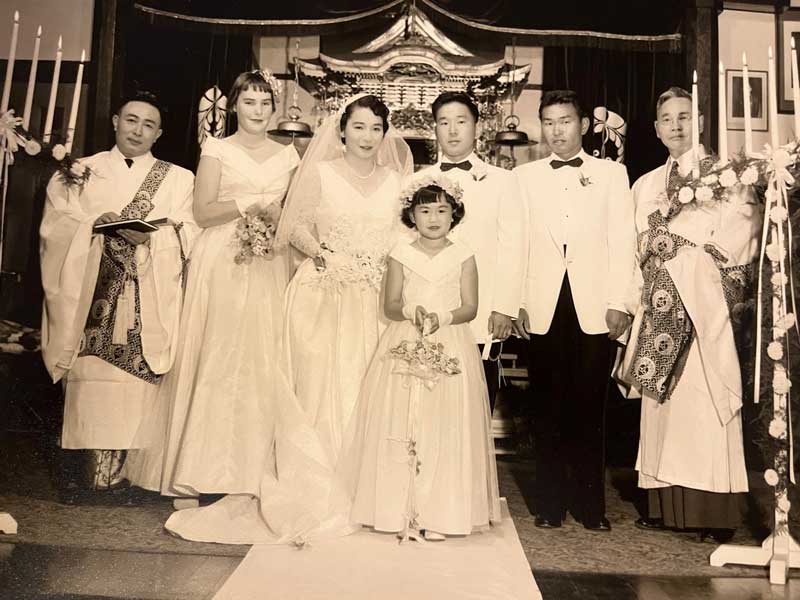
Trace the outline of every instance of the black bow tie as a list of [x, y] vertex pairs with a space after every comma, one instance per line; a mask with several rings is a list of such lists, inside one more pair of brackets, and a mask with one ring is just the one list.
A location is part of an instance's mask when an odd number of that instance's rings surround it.
[[466, 160], [458, 163], [451, 163], [441, 162], [440, 168], [442, 172], [446, 172], [452, 169], [460, 169], [465, 171], [469, 171], [472, 167], [470, 160]]
[[129, 158], [125, 158], [124, 161], [129, 169], [130, 168], [131, 168], [133, 164], [134, 161], [133, 160]]
[[579, 157], [576, 157], [568, 161], [563, 161], [554, 159], [550, 161], [550, 165], [554, 170], [559, 169], [565, 166], [574, 167], [579, 167], [583, 164], [583, 160]]

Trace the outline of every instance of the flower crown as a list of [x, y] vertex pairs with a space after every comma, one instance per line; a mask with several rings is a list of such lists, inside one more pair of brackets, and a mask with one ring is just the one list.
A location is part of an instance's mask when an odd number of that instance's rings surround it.
[[282, 84], [272, 73], [269, 69], [256, 69], [250, 72], [253, 74], [259, 74], [265, 81], [271, 90], [276, 104], [279, 102], [279, 98], [282, 93], [283, 88]]
[[419, 189], [430, 186], [435, 186], [440, 188], [453, 198], [459, 206], [462, 202], [463, 190], [459, 184], [437, 170], [431, 169], [432, 173], [425, 173], [422, 175], [414, 177], [403, 189], [400, 196], [403, 208], [410, 208], [414, 195]]

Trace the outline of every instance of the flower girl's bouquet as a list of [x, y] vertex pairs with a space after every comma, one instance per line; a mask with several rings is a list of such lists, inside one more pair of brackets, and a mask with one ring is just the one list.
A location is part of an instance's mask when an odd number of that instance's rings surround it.
[[458, 358], [447, 355], [442, 342], [434, 342], [426, 338], [428, 323], [427, 319], [418, 339], [414, 341], [406, 340], [402, 341], [395, 347], [389, 350], [388, 357], [395, 360], [396, 364], [393, 373], [417, 378], [429, 389], [433, 389], [442, 375], [451, 376], [461, 373]]
[[259, 257], [271, 259], [276, 227], [274, 220], [269, 213], [261, 213], [257, 214], [246, 214], [237, 221], [234, 238], [234, 242], [239, 248], [234, 260], [236, 264], [249, 264], [254, 257]]

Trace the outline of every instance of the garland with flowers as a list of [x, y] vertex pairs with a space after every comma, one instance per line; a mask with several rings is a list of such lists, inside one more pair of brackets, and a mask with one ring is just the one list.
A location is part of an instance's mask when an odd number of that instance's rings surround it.
[[410, 208], [414, 194], [419, 190], [425, 187], [438, 187], [444, 191], [454, 199], [456, 203], [461, 204], [461, 199], [463, 195], [463, 191], [459, 183], [453, 180], [437, 169], [429, 169], [422, 171], [420, 175], [413, 176], [400, 192], [401, 205], [405, 208]]
[[5, 167], [0, 177], [5, 194], [7, 183], [8, 167], [14, 163], [16, 153], [21, 149], [29, 156], [35, 158], [43, 170], [54, 171], [65, 185], [81, 188], [87, 183], [91, 175], [91, 170], [67, 152], [65, 144], [52, 142], [46, 143], [36, 138], [22, 127], [22, 119], [14, 114], [13, 108], [0, 115], [0, 149]]

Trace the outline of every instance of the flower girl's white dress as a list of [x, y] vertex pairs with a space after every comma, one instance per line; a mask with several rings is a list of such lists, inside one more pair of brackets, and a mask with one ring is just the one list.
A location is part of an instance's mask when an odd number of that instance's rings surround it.
[[[441, 375], [432, 388], [424, 385], [419, 378], [401, 373], [404, 362], [388, 356], [390, 350], [402, 342], [418, 340], [418, 333], [411, 321], [391, 322], [381, 339], [362, 386], [344, 462], [340, 469], [354, 493], [351, 520], [384, 531], [396, 532], [404, 529], [409, 508], [409, 495], [413, 495], [418, 527], [445, 534], [464, 535], [501, 518], [494, 448], [491, 437], [486, 386], [481, 360], [468, 323], [444, 326], [427, 338], [442, 343], [445, 354], [458, 358], [461, 373], [449, 376]], [[404, 265], [403, 304], [422, 305], [429, 312], [457, 309], [461, 305], [460, 286], [462, 264], [474, 254], [464, 245], [455, 241], [432, 258], [406, 242], [399, 245], [389, 255]], [[419, 470], [411, 476], [409, 462], [409, 438], [415, 438]]]

